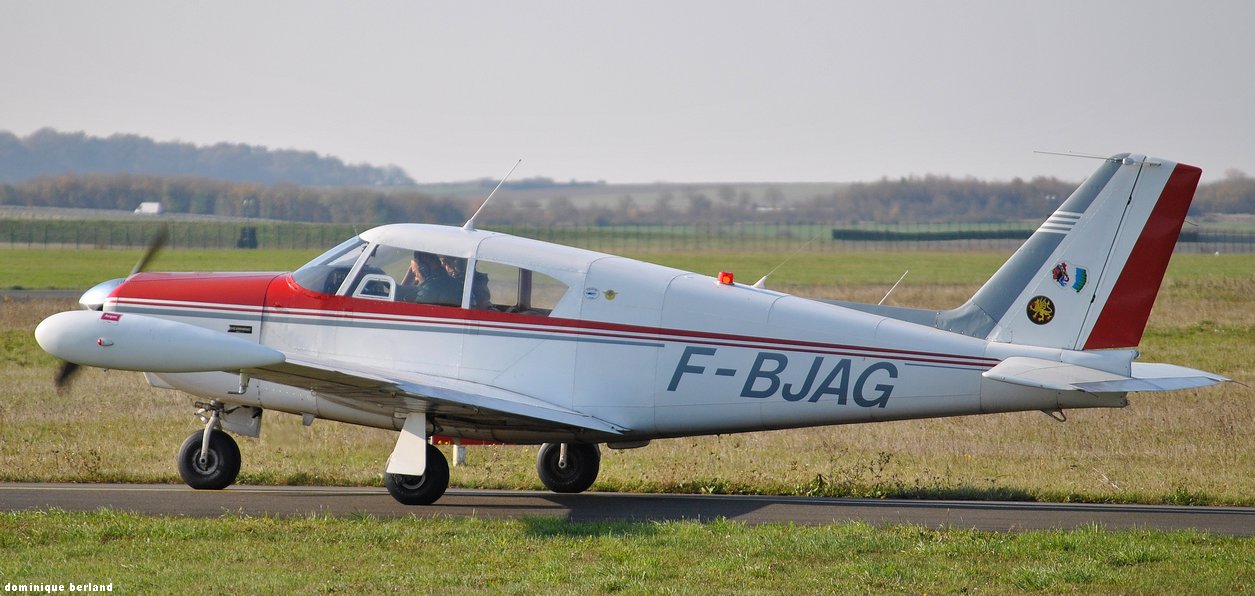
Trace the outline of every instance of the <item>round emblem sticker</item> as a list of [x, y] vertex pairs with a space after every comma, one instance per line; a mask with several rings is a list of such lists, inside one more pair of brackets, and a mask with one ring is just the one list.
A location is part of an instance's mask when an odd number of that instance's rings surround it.
[[1055, 314], [1055, 306], [1052, 300], [1048, 297], [1039, 295], [1033, 298], [1028, 302], [1026, 310], [1027, 315], [1030, 321], [1038, 325], [1044, 325], [1050, 322], [1053, 318]]

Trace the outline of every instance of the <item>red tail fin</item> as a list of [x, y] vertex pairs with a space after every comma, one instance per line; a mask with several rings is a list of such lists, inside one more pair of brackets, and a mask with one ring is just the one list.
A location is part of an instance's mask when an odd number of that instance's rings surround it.
[[1177, 164], [1139, 236], [1084, 345], [1084, 349], [1136, 347], [1140, 341], [1201, 174], [1201, 169], [1186, 164]]

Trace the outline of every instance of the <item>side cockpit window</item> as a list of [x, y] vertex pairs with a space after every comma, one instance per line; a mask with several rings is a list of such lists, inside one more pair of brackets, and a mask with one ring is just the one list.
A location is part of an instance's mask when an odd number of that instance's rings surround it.
[[396, 296], [399, 276], [404, 269], [406, 251], [385, 245], [375, 245], [367, 259], [358, 271], [353, 281], [347, 289], [346, 294], [355, 298], [361, 298], [392, 301]]
[[[549, 316], [568, 289], [567, 285], [542, 273], [509, 265], [484, 261], [477, 261], [472, 291], [472, 308], [487, 309], [502, 312], [545, 316]], [[481, 300], [476, 300], [476, 293], [481, 294]]]
[[401, 280], [401, 292], [397, 300], [415, 303], [448, 306], [460, 306], [462, 302], [463, 281], [450, 273], [443, 261], [455, 258], [429, 252], [413, 251], [407, 270]]
[[348, 288], [348, 295], [359, 298], [431, 305], [459, 307], [462, 302], [463, 282], [444, 262], [448, 260], [465, 260], [430, 252], [416, 251], [378, 244], [359, 271], [355, 280]]
[[321, 255], [296, 271], [292, 276], [297, 284], [311, 291], [329, 295], [341, 295], [360, 299], [455, 307], [462, 306], [464, 295], [469, 294], [469, 306], [473, 309], [548, 317], [570, 290], [568, 285], [544, 273], [512, 265], [481, 260], [475, 261], [468, 277], [468, 258], [421, 251], [380, 244], [370, 244], [356, 237]]

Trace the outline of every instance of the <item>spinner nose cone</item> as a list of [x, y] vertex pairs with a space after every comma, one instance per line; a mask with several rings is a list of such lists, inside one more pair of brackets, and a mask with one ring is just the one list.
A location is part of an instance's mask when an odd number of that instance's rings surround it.
[[85, 310], [102, 310], [106, 298], [118, 287], [124, 283], [125, 278], [118, 278], [103, 282], [89, 289], [80, 297], [79, 303]]

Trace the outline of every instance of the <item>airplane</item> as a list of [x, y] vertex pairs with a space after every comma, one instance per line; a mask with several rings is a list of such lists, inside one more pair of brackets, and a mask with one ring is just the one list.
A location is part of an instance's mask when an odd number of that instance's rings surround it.
[[[407, 505], [435, 504], [450, 483], [449, 464], [432, 438], [539, 445], [536, 467], [541, 482], [552, 491], [575, 494], [591, 487], [600, 469], [600, 448], [635, 449], [666, 438], [897, 420], [1040, 410], [1062, 421], [1071, 408], [1124, 407], [1130, 392], [1182, 390], [1229, 381], [1217, 374], [1170, 364], [1137, 362], [1137, 348], [1202, 171], [1197, 167], [1135, 154], [1117, 154], [1102, 163], [965, 304], [947, 311], [812, 300], [735, 281], [729, 272], [713, 277], [616, 256], [476, 229], [474, 215], [463, 227], [407, 223], [378, 226], [345, 241], [291, 273], [149, 273], [141, 271], [162, 242], [157, 237], [128, 277], [105, 282], [82, 294], [81, 309], [53, 314], [34, 333], [41, 348], [65, 362], [56, 382], [66, 384], [79, 365], [143, 372], [150, 385], [195, 395], [204, 427], [187, 438], [177, 456], [182, 479], [194, 489], [222, 489], [234, 483], [242, 462], [234, 435], [259, 438], [264, 411], [399, 431], [386, 465], [385, 487], [396, 500]], [[434, 280], [443, 280], [443, 291], [427, 291]]]

